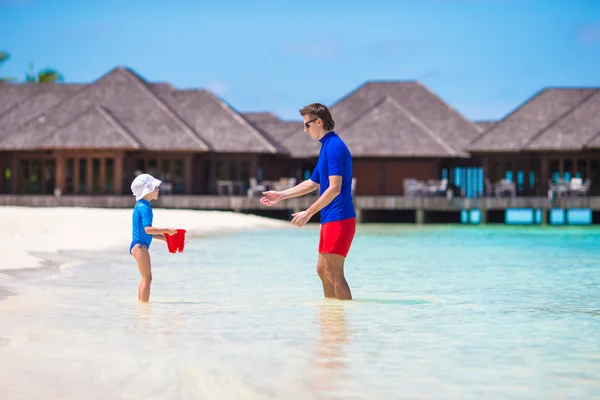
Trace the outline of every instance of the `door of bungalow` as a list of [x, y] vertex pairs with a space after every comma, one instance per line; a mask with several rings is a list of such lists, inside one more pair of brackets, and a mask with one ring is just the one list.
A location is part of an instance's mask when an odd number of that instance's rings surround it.
[[14, 175], [15, 171], [13, 165], [12, 154], [8, 153], [0, 154], [0, 193], [4, 194], [8, 194], [12, 193], [12, 181], [17, 178]]
[[117, 182], [122, 180], [121, 175], [122, 156], [117, 154], [92, 154], [85, 156], [72, 154], [60, 155], [57, 160], [60, 167], [56, 169], [59, 177], [56, 181], [60, 182], [60, 186], [65, 194], [81, 193], [96, 194], [116, 194], [120, 193], [120, 186]]
[[[510, 155], [503, 157], [490, 157], [487, 162], [486, 184], [494, 185], [498, 183], [502, 180], [506, 180], [514, 183], [517, 195], [532, 196], [540, 193], [541, 189], [541, 183], [540, 164], [538, 159], [534, 157], [514, 157]], [[492, 194], [489, 187], [488, 194]]]
[[21, 194], [53, 194], [55, 186], [55, 161], [51, 154], [24, 154], [22, 155], [15, 155], [16, 167], [15, 171], [11, 168], [5, 169], [5, 179], [10, 182], [13, 178], [17, 178], [12, 183], [13, 188], [11, 191]]
[[162, 181], [161, 187], [161, 191], [166, 194], [170, 193], [179, 194], [190, 192], [191, 164], [192, 155], [159, 155], [137, 154], [128, 161], [128, 170], [126, 178], [131, 180], [136, 176], [142, 173], [147, 173]]
[[549, 180], [555, 183], [562, 179], [566, 182], [569, 182], [573, 178], [580, 178], [585, 181], [586, 179], [590, 177], [590, 161], [588, 157], [583, 157], [565, 156], [563, 157], [556, 156], [550, 157], [549, 164], [549, 169], [550, 173]]
[[[210, 176], [209, 184], [207, 188], [210, 193], [219, 193], [218, 186], [218, 182], [229, 182], [231, 185], [231, 189], [228, 187], [222, 192], [229, 195], [240, 194], [245, 194], [249, 186], [249, 181], [252, 175], [253, 159], [241, 156], [224, 155], [222, 156], [215, 156], [212, 160], [214, 167], [214, 177]], [[265, 167], [256, 165], [256, 161], [254, 161], [257, 172], [257, 181], [260, 182], [266, 177], [271, 177], [275, 175], [272, 170], [265, 171]], [[266, 168], [273, 168], [274, 164], [267, 164]]]

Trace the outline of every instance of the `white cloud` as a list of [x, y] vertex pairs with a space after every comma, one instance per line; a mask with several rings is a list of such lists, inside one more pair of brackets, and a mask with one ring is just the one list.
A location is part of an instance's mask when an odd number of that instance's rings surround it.
[[220, 96], [225, 96], [230, 93], [230, 90], [228, 86], [224, 83], [219, 81], [214, 80], [210, 80], [206, 85], [206, 89]]
[[581, 30], [579, 34], [579, 41], [583, 43], [591, 43], [600, 42], [600, 21], [590, 25], [584, 26]]

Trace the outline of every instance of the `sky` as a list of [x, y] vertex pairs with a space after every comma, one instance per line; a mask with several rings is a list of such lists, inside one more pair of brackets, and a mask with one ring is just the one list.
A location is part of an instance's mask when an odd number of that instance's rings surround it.
[[345, 0], [287, 2], [282, 0], [161, 1], [157, 0], [0, 0], [0, 49], [12, 56], [0, 69], [0, 76], [23, 77], [33, 62], [35, 69], [50, 67], [60, 70], [66, 82], [91, 83], [118, 65], [129, 67], [149, 81], [169, 82], [179, 88], [208, 88], [240, 112], [270, 111], [285, 119], [301, 119], [297, 110], [313, 101], [331, 105], [369, 80], [418, 80], [468, 118], [475, 120], [500, 119], [545, 86], [600, 86], [600, 0]]

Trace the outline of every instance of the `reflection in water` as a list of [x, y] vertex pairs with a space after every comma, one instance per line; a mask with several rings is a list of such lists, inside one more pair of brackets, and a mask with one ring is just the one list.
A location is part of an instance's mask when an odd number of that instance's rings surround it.
[[319, 309], [319, 319], [320, 335], [315, 358], [317, 377], [316, 389], [323, 391], [335, 389], [336, 383], [343, 379], [344, 372], [347, 368], [347, 357], [345, 351], [345, 347], [349, 344], [351, 335], [348, 329], [345, 312], [345, 302], [336, 300], [324, 299]]

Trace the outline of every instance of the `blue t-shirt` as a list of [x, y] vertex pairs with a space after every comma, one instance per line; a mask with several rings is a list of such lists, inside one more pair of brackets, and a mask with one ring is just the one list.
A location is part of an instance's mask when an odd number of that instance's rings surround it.
[[342, 220], [356, 217], [352, 196], [352, 157], [350, 152], [346, 145], [342, 140], [335, 132], [331, 131], [320, 139], [322, 145], [316, 167], [310, 179], [320, 185], [320, 192], [321, 196], [330, 186], [329, 176], [342, 176], [341, 192], [326, 206], [321, 209], [320, 214], [320, 220], [321, 224], [329, 222]]
[[152, 225], [153, 217], [153, 213], [150, 202], [144, 199], [140, 199], [134, 207], [132, 218], [132, 242], [145, 244], [148, 248], [153, 240], [152, 235], [146, 233], [144, 228]]

